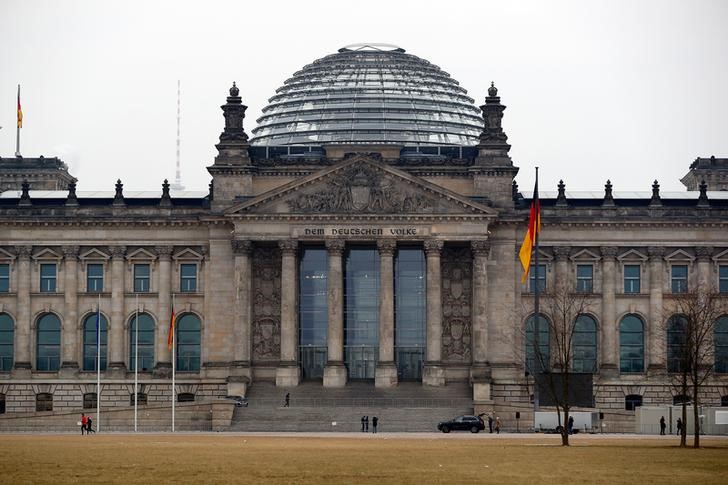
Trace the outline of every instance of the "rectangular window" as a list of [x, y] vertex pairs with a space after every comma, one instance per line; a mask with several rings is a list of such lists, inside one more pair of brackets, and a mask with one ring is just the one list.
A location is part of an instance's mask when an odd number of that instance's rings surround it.
[[719, 265], [719, 293], [728, 293], [728, 265]]
[[0, 291], [5, 293], [10, 291], [10, 264], [0, 264]]
[[150, 292], [150, 264], [134, 264], [134, 292]]
[[539, 291], [540, 293], [545, 291], [546, 287], [546, 264], [538, 264], [538, 276], [536, 274], [536, 270], [535, 265], [532, 265], [529, 272], [529, 292], [534, 294], [535, 290], [535, 281], [536, 277], [538, 277]]
[[593, 293], [593, 265], [589, 264], [578, 264], [576, 278], [577, 276], [577, 284], [576, 291], [579, 293]]
[[197, 264], [180, 264], [180, 292], [197, 292]]
[[673, 265], [671, 268], [671, 289], [672, 293], [686, 293], [688, 289], [688, 269], [687, 265]]
[[640, 265], [624, 265], [624, 293], [629, 294], [640, 293]]
[[87, 264], [87, 292], [103, 292], [103, 264]]
[[40, 292], [56, 292], [56, 282], [57, 278], [56, 271], [56, 264], [40, 264]]

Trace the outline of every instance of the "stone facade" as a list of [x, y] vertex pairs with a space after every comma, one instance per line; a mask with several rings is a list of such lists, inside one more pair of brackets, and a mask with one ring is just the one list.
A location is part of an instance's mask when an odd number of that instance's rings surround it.
[[[107, 369], [102, 372], [104, 406], [129, 406], [132, 382], [131, 323], [139, 311], [153, 318], [153, 367], [141, 373], [142, 391], [150, 402], [169, 400], [172, 355], [167, 344], [170, 314], [195, 316], [199, 323], [199, 365], [191, 372], [177, 372], [177, 391], [203, 400], [243, 393], [251, 382], [264, 379], [287, 389], [300, 383], [299, 338], [299, 265], [302, 248], [314, 244], [327, 252], [327, 356], [321, 380], [325, 387], [346, 386], [344, 274], [346, 248], [364, 244], [378, 251], [380, 268], [377, 363], [372, 386], [396, 387], [394, 258], [398, 246], [421, 248], [426, 268], [426, 338], [420, 382], [438, 387], [454, 381], [471, 382], [475, 406], [517, 410], [529, 406], [529, 381], [524, 374], [523, 331], [528, 314], [516, 310], [533, 306], [533, 294], [521, 282], [517, 253], [526, 227], [529, 203], [512, 184], [518, 170], [507, 155], [510, 147], [500, 125], [504, 108], [493, 86], [483, 107], [485, 128], [480, 144], [450, 156], [395, 157], [398, 149], [367, 146], [323, 147], [316, 157], [285, 158], [249, 145], [242, 125], [245, 109], [234, 86], [224, 107], [225, 127], [211, 171], [211, 193], [190, 198], [171, 198], [167, 189], [159, 197], [124, 197], [121, 181], [113, 198], [86, 200], [73, 189], [35, 204], [32, 192], [0, 199], [0, 266], [8, 269], [8, 290], [0, 293], [0, 312], [13, 320], [12, 367], [0, 371], [0, 389], [7, 413], [33, 410], [38, 394], [51, 393], [54, 409], [81, 408], [84, 393], [95, 392], [95, 372], [84, 369], [84, 322], [98, 312], [108, 321]], [[728, 201], [704, 190], [685, 200], [659, 196], [659, 187], [642, 199], [621, 199], [608, 185], [604, 198], [582, 197], [544, 197], [540, 249], [548, 287], [559, 281], [577, 287], [577, 265], [591, 265], [591, 313], [598, 325], [597, 369], [594, 375], [595, 407], [623, 411], [627, 394], [643, 395], [644, 403], [670, 404], [675, 393], [666, 370], [666, 340], [659, 330], [665, 301], [672, 293], [670, 268], [675, 264], [688, 267], [688, 286], [718, 282], [719, 268], [728, 265]], [[619, 322], [627, 314], [639, 316], [644, 323], [644, 372], [620, 373]], [[40, 321], [45, 315], [54, 315], [61, 324], [57, 370], [39, 371]], [[728, 376], [717, 375], [706, 386], [706, 404], [717, 405], [728, 392]], [[624, 292], [624, 266], [638, 266], [641, 288], [635, 293]], [[97, 292], [89, 287], [90, 264], [101, 266], [103, 289]], [[51, 291], [45, 272], [51, 265], [56, 270]], [[150, 269], [146, 280], [137, 273], [140, 266]], [[184, 277], [194, 267], [194, 286]]]

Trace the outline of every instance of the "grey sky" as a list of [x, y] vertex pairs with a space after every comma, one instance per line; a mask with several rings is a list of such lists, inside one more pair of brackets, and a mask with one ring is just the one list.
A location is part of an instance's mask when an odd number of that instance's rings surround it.
[[117, 177], [131, 190], [157, 190], [164, 178], [175, 179], [176, 81], [182, 80], [182, 181], [188, 189], [205, 190], [210, 178], [205, 168], [212, 163], [223, 122], [220, 107], [234, 79], [248, 108], [245, 126], [249, 135], [268, 99], [297, 69], [354, 41], [394, 43], [450, 72], [480, 105], [493, 79], [506, 106], [504, 126], [512, 145], [511, 156], [521, 170], [517, 179], [523, 192], [531, 191], [534, 165], [541, 166], [541, 189], [551, 191], [562, 177], [570, 190], [598, 190], [609, 177], [617, 190], [648, 190], [656, 177], [664, 190], [685, 190], [679, 181], [695, 156], [728, 155], [728, 1], [453, 1], [270, 1], [240, 2], [66, 1], [0, 0], [0, 155], [14, 155], [16, 86], [21, 83], [24, 118], [21, 146], [24, 156], [61, 156], [79, 179], [79, 190], [112, 189]]

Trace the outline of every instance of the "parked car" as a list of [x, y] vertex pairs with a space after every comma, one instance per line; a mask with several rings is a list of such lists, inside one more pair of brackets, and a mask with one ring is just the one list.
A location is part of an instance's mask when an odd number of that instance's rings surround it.
[[242, 396], [228, 395], [230, 396], [225, 396], [225, 399], [229, 399], [234, 401], [236, 407], [247, 407], [248, 403], [247, 398], [241, 397]]
[[473, 433], [477, 433], [480, 431], [485, 429], [485, 425], [483, 420], [480, 416], [467, 415], [459, 416], [449, 421], [439, 422], [436, 428], [444, 433], [448, 433], [452, 430], [461, 430], [465, 431], [469, 430]]

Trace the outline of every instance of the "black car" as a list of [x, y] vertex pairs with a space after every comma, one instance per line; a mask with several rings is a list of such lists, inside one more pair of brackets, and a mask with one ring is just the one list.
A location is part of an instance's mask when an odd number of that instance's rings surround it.
[[449, 421], [439, 422], [436, 428], [444, 433], [448, 433], [452, 430], [459, 430], [470, 431], [473, 433], [477, 433], [480, 431], [485, 429], [485, 424], [481, 417], [470, 415], [462, 415], [464, 416], [459, 416]]

